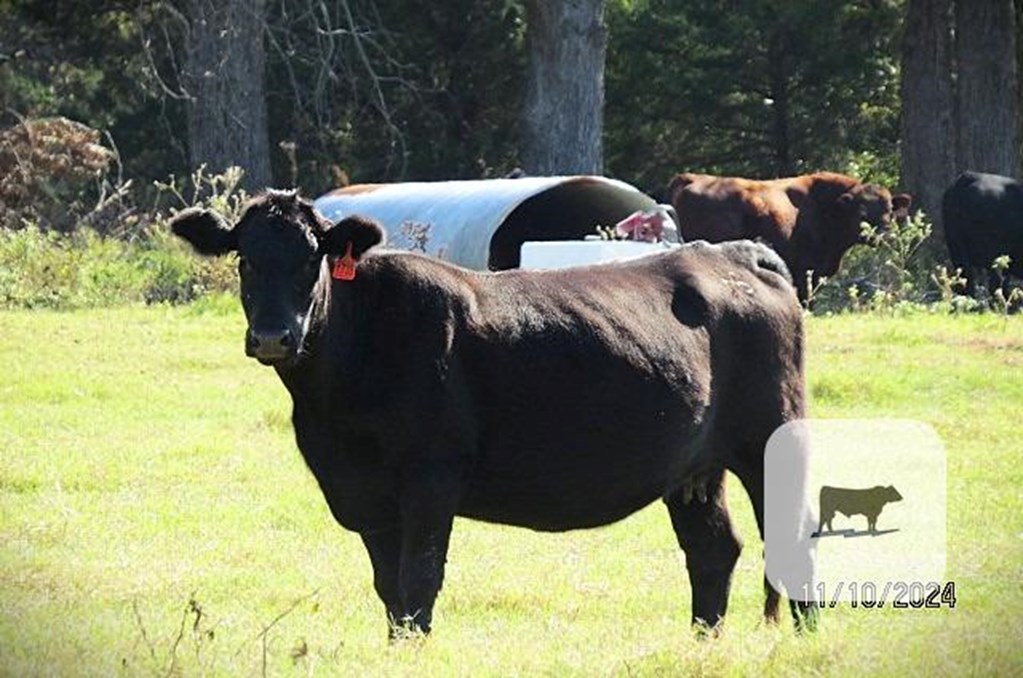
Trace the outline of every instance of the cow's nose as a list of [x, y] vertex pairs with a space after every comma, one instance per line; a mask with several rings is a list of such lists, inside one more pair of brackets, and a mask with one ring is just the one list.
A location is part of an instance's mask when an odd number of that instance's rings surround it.
[[296, 345], [294, 337], [290, 330], [282, 330], [256, 331], [251, 329], [247, 332], [246, 341], [246, 354], [263, 362], [275, 362], [291, 356]]

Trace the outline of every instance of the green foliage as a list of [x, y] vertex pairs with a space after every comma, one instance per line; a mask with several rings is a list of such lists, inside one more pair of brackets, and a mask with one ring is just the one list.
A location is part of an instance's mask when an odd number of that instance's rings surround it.
[[[407, 66], [412, 87], [403, 91], [396, 104], [395, 122], [405, 134], [409, 151], [406, 177], [438, 179], [501, 175], [513, 169], [516, 163], [516, 146], [526, 60], [523, 50], [524, 12], [519, 3], [506, 0], [454, 0], [440, 4], [402, 1], [380, 3], [381, 23], [395, 35], [396, 59]], [[381, 176], [380, 170], [370, 170], [368, 177]], [[373, 133], [367, 129], [362, 138], [373, 139]], [[356, 135], [363, 121], [355, 119]], [[398, 176], [394, 169], [384, 176]]]
[[140, 213], [132, 206], [118, 225], [107, 224], [101, 231], [95, 227], [100, 210], [92, 212], [61, 232], [41, 227], [23, 218], [25, 227], [17, 230], [0, 228], [0, 308], [37, 308], [68, 309], [106, 307], [140, 303], [185, 303], [211, 293], [221, 293], [237, 289], [234, 257], [199, 258], [170, 232], [167, 216], [158, 203], [169, 202], [171, 213], [192, 206], [201, 206], [216, 210], [233, 223], [239, 219], [248, 196], [240, 187], [242, 172], [235, 166], [218, 175], [210, 175], [201, 167], [182, 181], [173, 176], [167, 182], [156, 182], [158, 204], [146, 213]]
[[876, 183], [889, 188], [900, 186], [899, 171], [899, 156], [892, 147], [885, 150], [883, 146], [876, 151], [868, 149], [857, 152], [849, 152], [846, 160], [838, 162], [837, 166], [844, 168], [844, 172], [863, 181]]
[[170, 96], [155, 73], [164, 69], [163, 55], [153, 50], [168, 34], [171, 23], [161, 23], [160, 2], [71, 2], [43, 3], [32, 0], [8, 0], [0, 4], [0, 128], [16, 122], [18, 117], [43, 118], [62, 116], [107, 133], [115, 140], [127, 179], [137, 178], [136, 189], [142, 193], [152, 177], [166, 176], [184, 167], [188, 157], [178, 140], [185, 137], [184, 100]]
[[933, 238], [933, 225], [923, 212], [919, 210], [908, 219], [893, 221], [888, 229], [880, 233], [864, 223], [864, 244], [853, 248], [842, 261], [840, 272], [814, 289], [811, 306], [815, 313], [831, 313], [841, 311], [899, 312], [922, 308], [956, 312], [974, 311], [980, 308], [975, 301], [959, 294], [963, 280], [955, 271], [950, 271], [935, 258], [934, 248], [928, 246]]
[[1005, 285], [1007, 272], [1012, 262], [1011, 257], [1006, 254], [997, 257], [992, 261], [991, 268], [996, 274], [999, 284], [991, 295], [994, 309], [999, 312], [1005, 314], [1019, 310], [1023, 307], [1023, 288], [1010, 279]]
[[0, 230], [0, 308], [46, 308], [62, 310], [117, 306], [139, 303], [186, 302], [211, 292], [232, 290], [236, 287], [232, 262], [202, 259], [194, 256], [165, 229], [154, 228], [148, 239], [131, 242], [102, 236], [87, 228], [70, 234], [42, 231], [33, 226], [18, 231]]
[[169, 207], [175, 211], [191, 207], [198, 206], [216, 211], [232, 224], [240, 218], [249, 195], [241, 186], [243, 170], [236, 166], [230, 167], [220, 174], [209, 174], [204, 164], [190, 173], [185, 180], [172, 175], [167, 181], [155, 181], [154, 185], [158, 192], [157, 204], [161, 205], [165, 202], [170, 202]]
[[898, 300], [908, 299], [916, 292], [920, 292], [920, 283], [926, 279], [925, 265], [916, 264], [915, 257], [927, 239], [931, 236], [933, 229], [931, 223], [925, 219], [922, 212], [918, 211], [906, 221], [894, 220], [886, 230], [880, 231], [866, 224], [863, 225], [863, 236], [868, 246], [872, 248], [873, 269], [872, 278], [867, 281], [888, 297]]
[[[905, 1], [756, 0], [752, 2], [641, 0], [613, 0], [605, 9], [610, 38], [606, 70], [605, 163], [608, 172], [650, 190], [662, 188], [670, 175], [683, 169], [762, 177], [822, 169], [842, 171], [890, 186], [898, 185], [898, 34]], [[272, 0], [266, 14], [267, 86], [274, 169], [278, 184], [301, 186], [311, 196], [343, 182], [500, 176], [516, 165], [519, 116], [525, 67], [523, 3], [519, 0], [457, 0], [448, 3], [378, 2], [313, 3], [308, 0]], [[0, 105], [29, 121], [60, 114], [88, 125], [113, 155], [119, 177], [95, 180], [88, 163], [74, 161], [64, 167], [83, 176], [53, 192], [55, 174], [34, 169], [24, 177], [0, 171], [0, 180], [30, 208], [0, 214], [9, 223], [73, 229], [84, 225], [130, 240], [145, 239], [164, 211], [204, 203], [232, 216], [244, 200], [233, 176], [196, 176], [184, 163], [185, 94], [177, 77], [182, 34], [186, 27], [173, 3], [58, 3], [52, 7], [28, 0], [0, 3]], [[851, 252], [840, 279], [817, 291], [822, 309], [860, 308], [943, 298], [932, 278], [941, 246], [933, 236], [899, 274], [899, 256], [881, 248]], [[171, 259], [151, 263], [161, 291], [141, 295], [153, 299], [188, 299], [188, 274]]]
[[899, 3], [836, 3], [829, 0], [742, 3], [740, 7], [714, 0], [678, 4], [667, 0], [609, 4], [610, 43], [607, 70], [607, 164], [613, 173], [646, 188], [662, 187], [675, 171], [692, 171], [765, 178], [820, 170], [880, 169], [878, 178], [890, 178], [897, 163], [898, 86], [894, 39], [899, 26]]
[[[605, 162], [608, 172], [648, 188], [662, 185], [670, 174], [683, 169], [756, 176], [820, 169], [844, 170], [891, 185], [897, 163], [897, 52], [894, 42], [903, 2], [895, 0], [869, 3], [789, 0], [782, 2], [723, 3], [719, 0], [679, 3], [666, 0], [619, 0], [606, 4], [610, 39], [606, 69]], [[273, 167], [277, 185], [297, 186], [314, 195], [346, 181], [465, 178], [502, 175], [517, 165], [518, 125], [525, 77], [524, 12], [521, 0], [457, 0], [446, 3], [349, 1], [345, 3], [314, 3], [307, 0], [274, 0], [266, 4], [267, 93]], [[186, 17], [167, 2], [58, 3], [53, 7], [27, 0], [0, 3], [0, 108], [31, 118], [62, 115], [111, 134], [137, 201], [149, 200], [154, 178], [189, 172], [185, 150], [187, 98], [178, 75]]]

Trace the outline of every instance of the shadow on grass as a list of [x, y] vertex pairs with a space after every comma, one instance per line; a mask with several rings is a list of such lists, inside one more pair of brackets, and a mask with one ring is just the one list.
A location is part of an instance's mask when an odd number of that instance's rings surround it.
[[850, 528], [851, 529], [835, 530], [824, 532], [814, 532], [810, 538], [842, 537], [847, 538], [855, 538], [867, 536], [875, 537], [900, 531], [898, 527], [886, 530], [866, 530], [860, 531]]

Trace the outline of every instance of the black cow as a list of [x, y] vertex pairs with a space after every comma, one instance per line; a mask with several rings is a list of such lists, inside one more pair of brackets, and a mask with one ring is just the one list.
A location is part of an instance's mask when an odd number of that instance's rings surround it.
[[[989, 292], [993, 293], [998, 286], [1008, 296], [1008, 276], [1023, 278], [1023, 184], [1009, 177], [973, 172], [963, 172], [944, 193], [942, 204], [943, 226], [952, 264], [961, 270], [966, 282], [965, 292], [971, 296], [976, 296], [979, 271], [986, 270]], [[992, 261], [1003, 255], [1008, 255], [1011, 259], [1005, 276], [992, 269]]]
[[[804, 415], [803, 338], [800, 309], [783, 263], [769, 248], [746, 242], [715, 246], [703, 243], [627, 262], [560, 271], [477, 273], [414, 253], [370, 250], [383, 239], [380, 225], [354, 216], [332, 225], [292, 192], [271, 191], [253, 200], [233, 227], [214, 212], [192, 208], [173, 219], [173, 230], [206, 256], [238, 252], [243, 306], [249, 324], [245, 344], [247, 354], [274, 368], [292, 396], [296, 442], [339, 524], [361, 535], [373, 565], [375, 587], [393, 624], [428, 632], [435, 599], [441, 587], [450, 532], [455, 515], [551, 532], [593, 527], [616, 521], [663, 497], [691, 574], [693, 623], [715, 626], [725, 615], [732, 573], [741, 548], [725, 504], [724, 473], [729, 468], [744, 482], [763, 530], [763, 466], [765, 442], [777, 426]], [[770, 591], [764, 614], [776, 620], [778, 594]], [[794, 616], [816, 615], [814, 605], [790, 603]]]
[[876, 522], [885, 505], [890, 502], [901, 501], [903, 497], [893, 486], [877, 486], [867, 489], [850, 489], [822, 486], [819, 497], [820, 523], [817, 534], [821, 534], [826, 523], [829, 532], [833, 530], [832, 523], [836, 512], [848, 517], [855, 515], [864, 515], [867, 519], [869, 531], [876, 532]]

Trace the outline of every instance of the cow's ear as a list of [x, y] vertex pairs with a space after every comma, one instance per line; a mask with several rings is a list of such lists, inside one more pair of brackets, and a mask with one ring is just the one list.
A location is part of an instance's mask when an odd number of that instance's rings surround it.
[[855, 206], [856, 196], [853, 192], [848, 191], [841, 194], [836, 200], [836, 204], [840, 209], [847, 210]]
[[912, 198], [910, 194], [905, 193], [901, 193], [893, 196], [892, 198], [893, 212], [904, 214], [908, 214], [910, 208], [912, 203]]
[[298, 199], [298, 205], [300, 210], [312, 226], [314, 232], [318, 238], [333, 226], [332, 222], [320, 214], [312, 203], [304, 199]]
[[381, 225], [376, 221], [360, 216], [350, 216], [340, 221], [320, 236], [320, 249], [325, 254], [341, 255], [346, 253], [351, 243], [351, 254], [357, 261], [366, 251], [384, 241], [385, 233]]
[[189, 208], [176, 215], [170, 222], [173, 233], [185, 240], [200, 254], [208, 256], [218, 256], [237, 249], [237, 241], [235, 232], [222, 216], [211, 210], [200, 208]]

